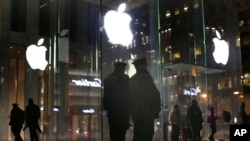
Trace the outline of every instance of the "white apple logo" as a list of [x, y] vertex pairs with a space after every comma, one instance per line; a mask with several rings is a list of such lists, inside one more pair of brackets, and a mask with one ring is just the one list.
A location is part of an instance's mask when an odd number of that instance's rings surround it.
[[111, 10], [106, 13], [104, 17], [104, 27], [107, 35], [109, 39], [112, 44], [119, 44], [125, 46], [129, 46], [127, 45], [131, 44], [133, 37], [130, 27], [131, 18], [129, 14], [124, 13], [125, 7], [126, 9], [126, 5], [127, 4], [124, 3], [120, 4], [117, 11]]
[[48, 62], [46, 59], [46, 54], [47, 48], [44, 46], [40, 46], [43, 44], [44, 40], [44, 38], [42, 38], [38, 40], [37, 45], [35, 45], [33, 44], [28, 46], [26, 52], [26, 58], [28, 63], [32, 69], [36, 69], [45, 70], [46, 66], [47, 66]]
[[214, 48], [215, 46], [213, 54], [214, 59], [217, 64], [222, 63], [220, 64], [226, 65], [228, 61], [229, 55], [229, 47], [226, 41], [221, 39], [221, 35], [220, 34], [216, 29], [215, 33], [216, 31], [216, 36], [218, 37], [213, 38]]

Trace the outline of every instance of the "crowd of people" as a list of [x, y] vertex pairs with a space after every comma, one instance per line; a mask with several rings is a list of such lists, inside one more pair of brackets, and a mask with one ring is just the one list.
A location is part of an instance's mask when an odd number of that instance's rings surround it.
[[[159, 114], [161, 110], [161, 102], [160, 94], [154, 82], [147, 69], [147, 63], [146, 58], [133, 61], [136, 71], [136, 73], [130, 78], [125, 73], [126, 63], [120, 62], [114, 64], [115, 70], [104, 79], [104, 87], [103, 108], [107, 113], [109, 125], [109, 131], [110, 141], [125, 141], [126, 133], [130, 126], [130, 119], [132, 119], [133, 125], [133, 141], [152, 141], [154, 134], [154, 123], [155, 119], [159, 118]], [[38, 132], [43, 133], [39, 126], [40, 112], [39, 106], [35, 104], [32, 98], [29, 98], [25, 111], [19, 108], [17, 103], [13, 103], [13, 108], [10, 113], [10, 120], [9, 124], [12, 132], [15, 137], [15, 141], [24, 141], [20, 135], [21, 130], [29, 129], [30, 137], [30, 141], [38, 141]], [[201, 137], [200, 133], [203, 127], [203, 117], [202, 112], [198, 105], [197, 101], [194, 98], [187, 110], [187, 116], [188, 138], [192, 141], [200, 141]], [[171, 127], [171, 141], [179, 141], [182, 132], [181, 117], [179, 105], [175, 104], [169, 115], [168, 120]], [[214, 141], [214, 135], [216, 132], [216, 121], [219, 117], [215, 115], [214, 107], [211, 107], [207, 119], [210, 129], [209, 141]], [[240, 108], [241, 124], [247, 124], [247, 115], [245, 111], [245, 103], [242, 102]], [[24, 123], [25, 127], [23, 128]]]
[[[147, 63], [145, 58], [137, 60], [136, 59], [133, 63], [136, 69], [136, 73], [130, 79], [125, 73], [127, 63], [119, 62], [114, 64], [115, 70], [109, 75], [104, 79], [104, 100], [103, 98], [104, 110], [108, 112], [108, 117], [110, 132], [110, 137], [111, 141], [125, 141], [126, 133], [130, 125], [130, 119], [131, 117], [134, 126], [133, 131], [133, 141], [152, 141], [154, 133], [154, 120], [159, 118], [160, 106], [161, 103], [160, 98], [160, 94], [155, 85], [152, 78], [147, 70]], [[189, 138], [190, 141], [201, 141], [201, 132], [203, 128], [204, 121], [202, 112], [198, 105], [197, 100], [193, 99], [190, 106], [188, 107], [186, 115], [187, 127], [187, 132], [184, 138]], [[179, 141], [183, 134], [183, 128], [181, 124], [181, 116], [180, 112], [179, 105], [175, 104], [173, 108], [168, 115], [168, 123], [171, 127], [171, 132], [170, 136], [171, 141]], [[210, 133], [208, 137], [209, 141], [215, 141], [214, 136], [217, 131], [216, 122], [219, 118], [215, 113], [215, 108], [211, 106], [209, 113], [207, 117], [207, 124], [209, 125]], [[240, 112], [242, 124], [246, 124], [246, 118], [245, 105], [243, 102], [241, 105]], [[225, 122], [229, 122], [231, 120], [231, 116], [229, 112], [225, 111], [225, 116], [223, 112]], [[166, 136], [164, 136], [164, 140], [167, 140]], [[167, 134], [165, 130], [163, 135]]]

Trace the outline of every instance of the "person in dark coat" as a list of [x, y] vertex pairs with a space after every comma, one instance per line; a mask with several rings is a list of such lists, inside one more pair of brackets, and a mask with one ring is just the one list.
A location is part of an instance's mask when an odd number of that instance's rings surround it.
[[147, 65], [146, 58], [142, 58], [142, 59], [135, 60], [133, 63], [135, 67], [136, 71], [136, 72], [130, 79], [130, 83], [129, 81], [130, 86], [131, 110], [131, 114], [134, 125], [133, 136], [133, 141], [152, 141], [154, 133], [154, 120], [158, 118], [159, 118], [160, 106], [161, 102], [160, 97], [160, 93], [156, 87], [152, 78], [147, 69]]
[[202, 124], [203, 122], [202, 113], [199, 107], [198, 108], [198, 104], [196, 100], [192, 100], [191, 105], [187, 110], [187, 116], [188, 124], [190, 129], [191, 135], [191, 141], [200, 141], [201, 139], [200, 134], [201, 129], [202, 131]]
[[13, 108], [10, 113], [10, 120], [9, 125], [11, 126], [11, 130], [13, 134], [15, 137], [15, 141], [23, 141], [23, 140], [20, 134], [22, 128], [24, 123], [25, 118], [25, 114], [23, 110], [18, 107], [18, 104], [14, 103], [13, 106]]
[[126, 67], [126, 63], [120, 62], [114, 64], [115, 68], [114, 72], [107, 76], [104, 80], [104, 89], [103, 106], [104, 110], [108, 112], [109, 130], [110, 140], [113, 141], [125, 141], [126, 132], [129, 127], [129, 95], [128, 91], [129, 85], [129, 79], [128, 75], [125, 75], [124, 72]]
[[214, 134], [215, 134], [217, 130], [216, 129], [216, 120], [219, 118], [215, 115], [214, 108], [215, 107], [211, 107], [210, 109], [210, 113], [207, 119], [207, 123], [209, 123], [211, 133], [209, 137], [209, 139], [210, 141], [214, 141]]
[[25, 118], [26, 126], [28, 129], [29, 127], [30, 137], [30, 141], [38, 141], [38, 136], [37, 131], [38, 129], [38, 132], [41, 132], [41, 130], [39, 126], [39, 122], [38, 124], [40, 117], [40, 109], [38, 105], [34, 104], [34, 102], [32, 98], [29, 98], [28, 101], [28, 105], [26, 107], [25, 114], [26, 120]]
[[170, 112], [169, 117], [169, 122], [171, 126], [172, 129], [171, 136], [172, 141], [178, 141], [179, 139], [179, 135], [180, 131], [181, 121], [180, 110], [178, 105], [174, 105], [174, 107], [172, 111]]
[[248, 123], [248, 120], [247, 115], [245, 109], [245, 103], [243, 102], [241, 102], [240, 108], [240, 112], [241, 124], [244, 125]]

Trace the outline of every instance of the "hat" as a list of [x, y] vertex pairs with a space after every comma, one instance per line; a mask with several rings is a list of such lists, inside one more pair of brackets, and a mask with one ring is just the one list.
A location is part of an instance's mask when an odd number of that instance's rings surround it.
[[116, 68], [117, 67], [122, 68], [126, 66], [127, 64], [123, 62], [117, 62], [113, 64]]
[[16, 103], [11, 104], [14, 106], [18, 106], [18, 104]]
[[137, 60], [136, 60], [131, 64], [138, 65], [147, 65], [147, 63], [146, 58], [142, 58]]

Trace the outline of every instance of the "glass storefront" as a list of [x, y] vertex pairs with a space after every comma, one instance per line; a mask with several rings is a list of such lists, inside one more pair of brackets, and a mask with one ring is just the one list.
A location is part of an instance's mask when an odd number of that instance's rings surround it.
[[[25, 109], [28, 98], [32, 98], [41, 108], [41, 114], [40, 124], [44, 133], [39, 135], [42, 141], [74, 141], [78, 140], [95, 141], [109, 141], [107, 117], [102, 109], [102, 80], [113, 71], [113, 63], [119, 61], [128, 62], [126, 73], [131, 77], [135, 72], [133, 60], [146, 57], [149, 71], [153, 78], [157, 87], [161, 93], [162, 103], [162, 110], [159, 118], [155, 123], [155, 132], [154, 141], [163, 141], [165, 136], [169, 134], [167, 126], [168, 113], [176, 103], [181, 106], [182, 128], [187, 128], [185, 119], [187, 107], [192, 99], [197, 99], [204, 116], [204, 123], [202, 135], [205, 139], [209, 133], [206, 117], [210, 107], [214, 106], [218, 115], [222, 116], [222, 111], [229, 111], [232, 115], [231, 124], [237, 124], [239, 101], [241, 101], [242, 86], [241, 81], [241, 62], [238, 25], [238, 9], [236, 0], [228, 1], [220, 0], [216, 3], [208, 0], [128, 0], [11, 0], [0, 0], [0, 25], [0, 63], [1, 67], [0, 104], [1, 113], [0, 118], [0, 140], [14, 140], [8, 124], [10, 111], [13, 103], [18, 103], [20, 108]], [[129, 27], [133, 36], [131, 44], [113, 44], [107, 34], [107, 28], [104, 21], [106, 13], [111, 10], [117, 10], [122, 2], [126, 3], [125, 13], [130, 15], [131, 19]], [[124, 23], [118, 23], [123, 19], [118, 16], [116, 21], [114, 17], [110, 23], [116, 30], [116, 37], [122, 37], [124, 42], [126, 31], [122, 31], [124, 27], [115, 27]], [[223, 139], [228, 133], [224, 129], [229, 125], [219, 119], [217, 139]], [[20, 133], [25, 140], [29, 140], [29, 131], [25, 130]], [[132, 140], [133, 126], [127, 132], [127, 140]], [[36, 51], [29, 53], [34, 57], [30, 60], [26, 51], [32, 47]], [[222, 42], [217, 46], [217, 40]], [[45, 53], [45, 57], [40, 55]]]

